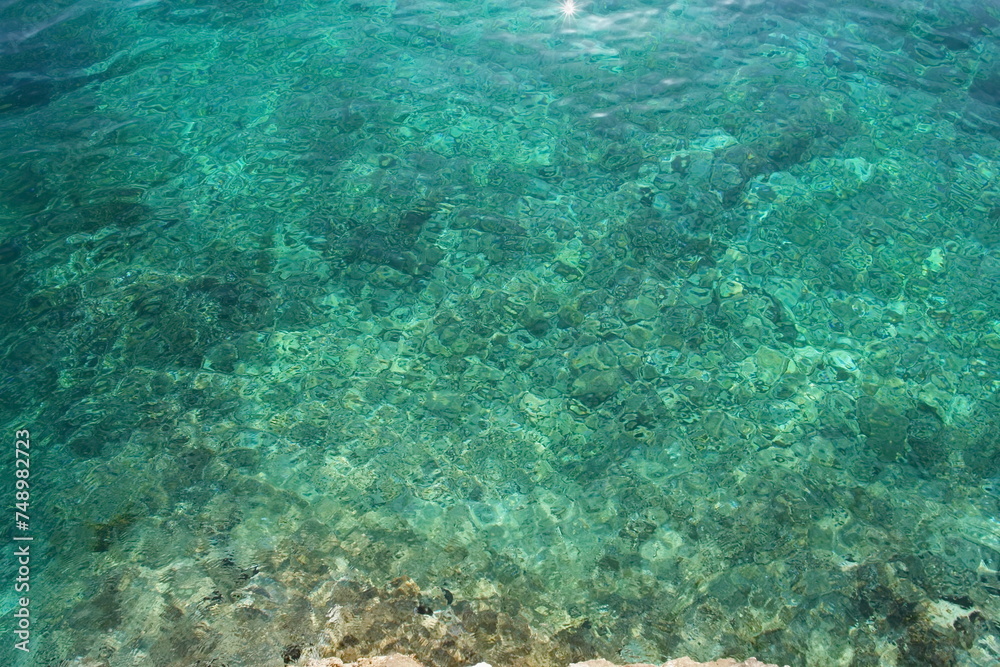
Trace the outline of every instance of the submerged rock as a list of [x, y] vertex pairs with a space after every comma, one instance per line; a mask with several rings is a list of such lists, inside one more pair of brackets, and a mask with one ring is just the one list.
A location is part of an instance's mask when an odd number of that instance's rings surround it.
[[[346, 663], [337, 658], [314, 659], [306, 663], [306, 667], [426, 667], [410, 655], [393, 654], [389, 656], [380, 656], [362, 659], [356, 662]], [[666, 661], [658, 667], [779, 667], [776, 665], [763, 663], [755, 658], [740, 662], [730, 659], [724, 659], [708, 662], [697, 662], [686, 657]], [[646, 663], [632, 663], [622, 666], [603, 659], [597, 659], [584, 662], [572, 663], [569, 667], [657, 667]], [[478, 663], [475, 667], [492, 667], [487, 663]]]
[[[755, 658], [750, 658], [745, 661], [739, 662], [735, 660], [726, 658], [708, 662], [698, 662], [686, 657], [682, 657], [662, 663], [659, 667], [779, 667], [775, 665], [761, 662]], [[620, 667], [603, 658], [579, 663], [573, 663], [569, 667]], [[622, 667], [654, 667], [656, 666], [643, 663], [631, 663]]]

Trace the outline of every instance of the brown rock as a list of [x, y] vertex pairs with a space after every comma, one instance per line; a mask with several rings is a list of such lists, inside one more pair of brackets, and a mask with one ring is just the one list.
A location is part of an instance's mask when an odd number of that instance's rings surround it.
[[369, 658], [364, 658], [352, 663], [345, 664], [338, 658], [314, 659], [307, 663], [305, 667], [423, 667], [423, 665], [412, 656], [397, 654], [393, 654], [388, 656], [380, 656]]
[[[646, 663], [631, 663], [627, 665], [620, 666], [604, 659], [598, 659], [577, 663], [573, 663], [568, 667], [780, 667], [777, 665], [762, 663], [754, 657], [742, 662], [738, 662], [732, 659], [722, 659], [704, 663], [694, 661], [686, 657], [671, 660], [659, 666]], [[413, 657], [399, 654], [361, 659], [354, 663], [345, 664], [339, 658], [313, 659], [304, 667], [425, 667]]]

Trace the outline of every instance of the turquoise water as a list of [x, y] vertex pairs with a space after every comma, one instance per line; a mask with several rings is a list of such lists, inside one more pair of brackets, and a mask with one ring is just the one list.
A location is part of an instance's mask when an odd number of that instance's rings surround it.
[[0, 422], [8, 447], [4, 497], [13, 516], [14, 430], [31, 429], [32, 652], [13, 649], [14, 542], [2, 550], [3, 664], [42, 666], [277, 666], [316, 657], [414, 653], [428, 665], [559, 665], [600, 656], [617, 662], [752, 656], [792, 666], [1000, 665], [1000, 10], [994, 2], [557, 2], [272, 2], [216, 0], [9, 0], [0, 7]]

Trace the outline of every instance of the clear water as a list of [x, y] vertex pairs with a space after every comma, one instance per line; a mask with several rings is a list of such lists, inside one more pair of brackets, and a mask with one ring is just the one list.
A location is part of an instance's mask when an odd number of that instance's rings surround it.
[[[997, 665], [1000, 659], [1000, 13], [996, 2], [547, 2], [7, 0], [0, 11], [0, 313], [3, 317], [0, 404], [12, 515], [14, 430], [32, 430], [32, 639], [27, 655], [3, 632], [4, 665], [276, 666], [313, 656], [360, 657], [401, 650], [434, 665], [556, 665], [599, 656], [620, 662], [751, 656], [787, 665]], [[4, 628], [13, 628], [14, 543], [2, 551]]]

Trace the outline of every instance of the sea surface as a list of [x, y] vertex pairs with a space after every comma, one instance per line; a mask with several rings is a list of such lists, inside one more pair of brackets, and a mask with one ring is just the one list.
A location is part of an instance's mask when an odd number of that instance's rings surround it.
[[[1000, 10], [998, 1], [488, 0], [0, 0], [0, 431], [3, 443], [0, 664], [22, 667], [278, 667], [320, 657], [411, 653], [431, 666], [553, 667], [600, 656], [619, 663], [750, 656], [792, 667], [994, 666], [1000, 663]], [[14, 590], [23, 545], [30, 544], [30, 594]], [[29, 652], [18, 649], [16, 609], [30, 610]], [[30, 432], [30, 452], [16, 453], [20, 429]]]

